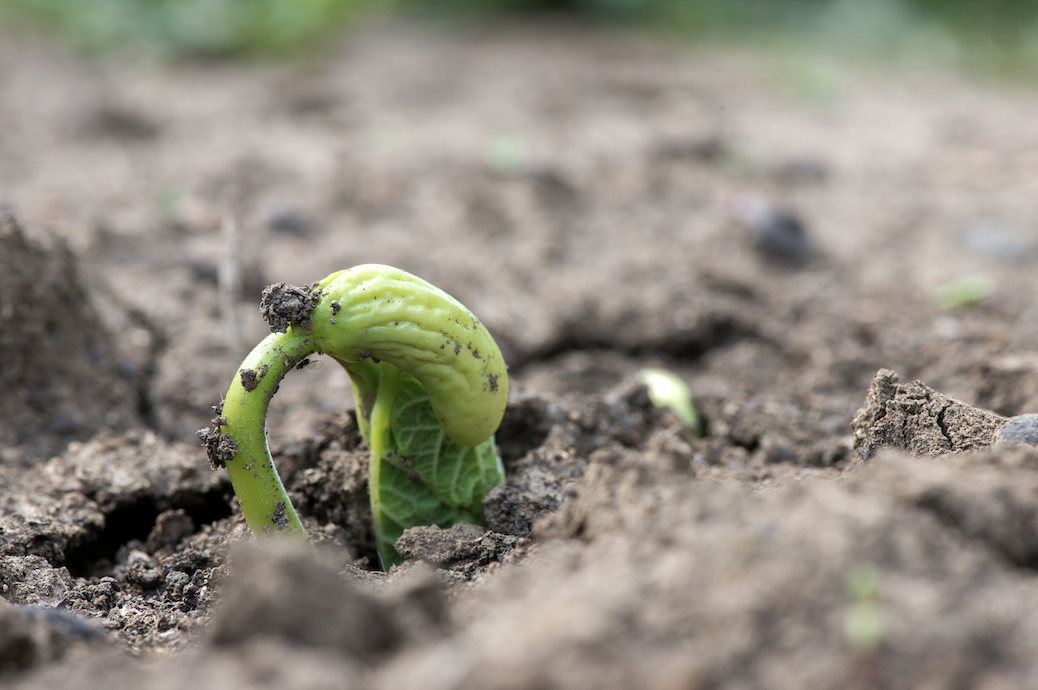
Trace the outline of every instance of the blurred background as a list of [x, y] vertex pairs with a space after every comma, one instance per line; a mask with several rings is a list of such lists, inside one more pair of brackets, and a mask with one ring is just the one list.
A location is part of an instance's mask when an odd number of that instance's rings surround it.
[[0, 7], [0, 22], [21, 28], [33, 27], [91, 51], [136, 49], [167, 56], [263, 56], [311, 51], [329, 39], [366, 22], [391, 17], [421, 17], [437, 21], [470, 21], [497, 17], [564, 16], [581, 21], [648, 28], [686, 39], [806, 44], [886, 55], [906, 52], [924, 54], [932, 58], [962, 60], [971, 66], [1016, 71], [1038, 68], [1038, 4], [1030, 0], [875, 0], [868, 2], [846, 0], [6, 0]]

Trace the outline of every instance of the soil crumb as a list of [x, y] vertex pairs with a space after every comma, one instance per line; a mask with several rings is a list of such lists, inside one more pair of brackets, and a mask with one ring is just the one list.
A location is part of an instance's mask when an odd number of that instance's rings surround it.
[[290, 325], [306, 330], [312, 328], [312, 313], [322, 294], [317, 289], [318, 283], [301, 287], [280, 282], [269, 286], [263, 291], [259, 311], [270, 327], [271, 332], [286, 332]]
[[217, 427], [213, 429], [208, 426], [196, 432], [203, 445], [213, 470], [225, 467], [227, 463], [233, 459], [238, 450], [238, 446], [232, 438]]
[[[236, 442], [226, 433], [222, 431], [222, 427], [226, 424], [227, 420], [222, 414], [223, 408], [223, 401], [214, 406], [215, 416], [211, 421], [212, 427], [206, 427], [197, 431], [196, 434], [204, 447], [212, 469], [215, 470], [226, 466], [227, 462], [233, 459], [238, 450]], [[243, 384], [245, 379], [245, 373], [243, 370], [242, 375]]]

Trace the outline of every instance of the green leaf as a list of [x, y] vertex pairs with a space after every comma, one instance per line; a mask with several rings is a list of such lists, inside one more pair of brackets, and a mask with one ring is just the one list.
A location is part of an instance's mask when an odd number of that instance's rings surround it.
[[396, 452], [386, 458], [404, 470], [416, 474], [442, 502], [450, 506], [465, 508], [482, 513], [482, 499], [490, 489], [504, 482], [504, 471], [492, 437], [478, 446], [468, 447], [458, 445], [449, 438], [440, 425], [429, 401], [429, 396], [422, 385], [411, 375], [403, 374], [400, 379], [391, 415], [391, 434]]
[[378, 550], [386, 569], [402, 561], [393, 546], [405, 529], [413, 526], [434, 524], [445, 528], [462, 521], [482, 525], [482, 505], [475, 511], [460, 507], [449, 506], [439, 499], [417, 476], [390, 462], [382, 462], [378, 491], [380, 495], [380, 522]]
[[[475, 447], [462, 447], [450, 439], [440, 425], [427, 392], [417, 379], [383, 361], [370, 417], [370, 434], [373, 464], [370, 475], [376, 542], [383, 567], [387, 569], [402, 560], [393, 545], [407, 527], [434, 524], [445, 528], [461, 521], [483, 524], [482, 500], [490, 489], [505, 482], [503, 468], [492, 437]], [[351, 365], [351, 373], [361, 374]]]

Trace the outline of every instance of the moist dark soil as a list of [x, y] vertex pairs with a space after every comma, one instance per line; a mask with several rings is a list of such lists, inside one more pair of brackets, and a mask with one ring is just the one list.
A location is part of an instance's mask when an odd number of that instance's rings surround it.
[[[0, 46], [0, 279], [0, 684], [17, 688], [184, 688], [1038, 688], [1038, 449], [1033, 447], [1038, 399], [1038, 200], [1038, 98], [1025, 88], [978, 84], [932, 65], [894, 69], [787, 54], [669, 44], [659, 38], [559, 25], [435, 29], [396, 25], [365, 30], [321, 55], [288, 64], [154, 64], [77, 56], [28, 37], [5, 36]], [[207, 424], [246, 351], [270, 330], [258, 307], [265, 285], [305, 285], [359, 263], [389, 263], [422, 277], [466, 303], [497, 339], [510, 366], [510, 402], [497, 438], [509, 480], [485, 498], [485, 525], [412, 528], [396, 544], [406, 563], [379, 573], [366, 491], [367, 454], [352, 414], [348, 378], [333, 362], [292, 372], [273, 400], [268, 425], [271, 449], [313, 545], [296, 549], [258, 541], [245, 527], [224, 469], [213, 470], [194, 432]], [[670, 411], [654, 406], [637, 373], [647, 366], [667, 368], [689, 383], [704, 432], [695, 438]]]

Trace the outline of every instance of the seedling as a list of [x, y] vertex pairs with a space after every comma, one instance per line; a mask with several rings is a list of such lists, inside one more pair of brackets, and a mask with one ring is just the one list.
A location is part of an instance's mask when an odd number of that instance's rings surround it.
[[307, 288], [276, 284], [265, 290], [260, 309], [273, 331], [244, 359], [210, 428], [199, 431], [213, 467], [226, 466], [246, 522], [254, 532], [303, 540], [306, 535], [272, 462], [266, 440], [265, 419], [271, 398], [289, 369], [306, 366], [312, 354], [326, 354], [343, 366], [352, 381], [358, 426], [370, 451], [369, 489], [376, 544], [384, 568], [401, 561], [393, 545], [405, 528], [428, 523], [446, 527], [462, 520], [482, 524], [482, 501], [488, 490], [504, 482], [503, 468], [492, 437], [502, 420], [508, 393], [507, 371], [499, 348], [482, 324], [458, 301], [430, 284], [404, 271], [381, 265], [363, 265], [333, 274]]
[[523, 168], [526, 160], [526, 153], [522, 142], [512, 137], [500, 137], [493, 142], [488, 155], [488, 162], [490, 167], [497, 172], [504, 174], [515, 174]]
[[669, 408], [686, 427], [693, 438], [700, 438], [703, 432], [701, 421], [692, 403], [691, 391], [686, 383], [674, 373], [664, 369], [654, 368], [645, 368], [638, 372], [638, 379], [646, 386], [650, 400], [655, 406]]
[[844, 635], [853, 655], [853, 674], [857, 682], [853, 683], [854, 687], [877, 688], [882, 686], [881, 649], [885, 641], [886, 633], [880, 596], [880, 575], [872, 565], [864, 564], [855, 566], [846, 576], [846, 587], [847, 607], [844, 618]]
[[941, 309], [948, 310], [971, 306], [985, 299], [995, 293], [997, 287], [993, 277], [985, 273], [978, 273], [969, 275], [947, 283], [939, 287], [935, 294], [936, 302]]

